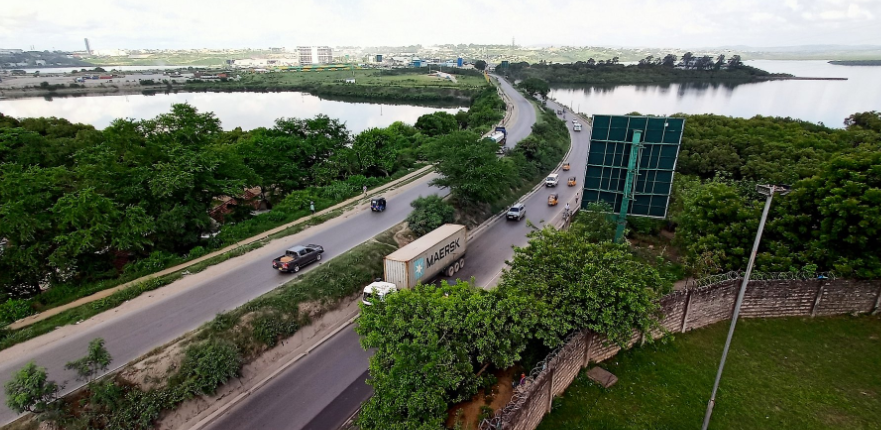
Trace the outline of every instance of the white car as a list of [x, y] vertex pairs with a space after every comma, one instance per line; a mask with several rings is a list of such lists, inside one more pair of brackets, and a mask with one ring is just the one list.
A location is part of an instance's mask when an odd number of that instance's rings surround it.
[[559, 175], [557, 174], [551, 174], [546, 178], [545, 183], [546, 187], [556, 187], [559, 181]]

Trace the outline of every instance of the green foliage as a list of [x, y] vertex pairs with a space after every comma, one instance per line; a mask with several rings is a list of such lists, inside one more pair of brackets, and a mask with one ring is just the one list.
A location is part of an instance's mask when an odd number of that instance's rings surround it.
[[67, 363], [64, 368], [76, 371], [78, 379], [91, 382], [100, 372], [105, 372], [112, 360], [111, 356], [105, 347], [103, 338], [96, 338], [89, 342], [87, 355], [77, 360]]
[[4, 302], [0, 303], [0, 326], [5, 325], [26, 317], [34, 313], [29, 301], [20, 299], [8, 299]]
[[529, 94], [534, 96], [536, 95], [540, 95], [543, 97], [547, 97], [547, 95], [550, 91], [550, 87], [548, 83], [544, 80], [533, 77], [522, 80], [517, 86], [521, 88]]
[[218, 387], [230, 379], [238, 376], [241, 364], [241, 358], [235, 344], [226, 340], [214, 338], [210, 338], [202, 342], [194, 344], [187, 347], [180, 370], [171, 381], [171, 386], [178, 386], [190, 396], [201, 395], [213, 395]]
[[56, 398], [59, 388], [55, 382], [48, 380], [45, 368], [37, 366], [34, 362], [30, 362], [13, 374], [12, 378], [4, 385], [7, 407], [19, 414], [26, 412], [39, 413], [45, 412]]
[[592, 243], [598, 243], [612, 241], [614, 238], [617, 225], [611, 206], [605, 202], [599, 203], [594, 202], [587, 204], [585, 208], [577, 212], [569, 229], [577, 235]]
[[363, 306], [357, 328], [363, 348], [377, 348], [370, 360], [370, 382], [375, 394], [364, 404], [357, 423], [360, 429], [433, 429], [443, 425], [449, 405], [469, 399], [481, 388], [491, 383], [490, 377], [476, 376], [483, 367], [507, 368], [523, 359], [522, 355], [533, 338], [550, 347], [557, 346], [569, 332], [586, 327], [606, 335], [614, 342], [622, 343], [629, 340], [634, 329], [645, 330], [655, 327], [658, 291], [669, 287], [654, 269], [636, 261], [622, 245], [589, 243], [581, 233], [547, 229], [530, 234], [529, 248], [516, 248], [511, 270], [504, 273], [499, 288], [487, 291], [461, 281], [452, 286], [443, 281], [440, 287], [418, 285], [411, 290], [402, 290], [371, 306]]
[[[529, 63], [523, 62], [510, 64], [508, 74], [512, 79], [525, 80], [531, 78], [539, 78], [551, 83], [589, 84], [606, 85], [615, 84], [619, 85], [630, 84], [655, 84], [677, 82], [751, 82], [772, 74], [762, 70], [739, 64], [721, 70], [715, 67], [715, 63], [688, 69], [674, 68], [675, 60], [670, 57], [653, 62], [629, 65], [617, 64], [617, 57], [607, 62], [590, 60], [565, 64]], [[773, 76], [791, 76], [783, 73]], [[704, 62], [711, 57], [705, 57]]]
[[440, 197], [436, 195], [431, 195], [426, 197], [420, 197], [412, 201], [411, 206], [415, 209], [409, 213], [406, 219], [409, 229], [418, 237], [422, 236], [444, 224], [454, 222], [455, 208]]
[[449, 188], [455, 199], [463, 205], [495, 200], [505, 186], [510, 184], [512, 173], [511, 165], [495, 155], [497, 145], [482, 139], [475, 133], [468, 131], [459, 131], [438, 138], [429, 144], [429, 154], [436, 163], [436, 170], [444, 176], [433, 180], [430, 184], [444, 188]]
[[358, 419], [358, 427], [364, 429], [436, 429], [444, 423], [449, 403], [469, 399], [484, 383], [475, 370], [487, 362], [500, 367], [507, 367], [517, 360], [529, 333], [525, 321], [520, 315], [528, 304], [520, 298], [500, 299], [498, 294], [473, 287], [465, 281], [451, 286], [444, 281], [440, 288], [418, 284], [413, 290], [403, 290], [371, 306], [363, 306], [356, 331], [362, 335], [361, 343], [364, 348], [377, 348], [370, 360], [370, 382], [376, 393], [364, 404]]
[[503, 293], [523, 295], [530, 298], [530, 310], [538, 316], [539, 322], [534, 335], [548, 346], [556, 346], [571, 331], [584, 328], [606, 335], [611, 342], [622, 344], [629, 340], [634, 329], [644, 331], [654, 327], [659, 291], [666, 289], [667, 281], [663, 280], [655, 269], [636, 261], [625, 246], [608, 242], [596, 244], [588, 241], [576, 231], [560, 231], [547, 228], [530, 233], [529, 247], [516, 249], [510, 270], [504, 273], [498, 289]]
[[459, 126], [454, 116], [446, 112], [440, 111], [420, 116], [415, 123], [415, 128], [429, 136], [436, 136], [450, 133], [459, 129]]
[[486, 68], [487, 64], [484, 60], [477, 60], [474, 64], [474, 68], [482, 71]]

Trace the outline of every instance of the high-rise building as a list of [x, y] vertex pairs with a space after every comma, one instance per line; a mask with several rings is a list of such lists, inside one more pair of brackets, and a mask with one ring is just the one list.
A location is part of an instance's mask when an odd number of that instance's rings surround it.
[[90, 55], [92, 54], [91, 47], [90, 49], [90, 44], [88, 38], [84, 38], [85, 45], [87, 53]]
[[299, 58], [299, 62], [301, 65], [316, 64], [327, 64], [332, 63], [333, 59], [331, 47], [326, 46], [314, 46], [310, 47], [298, 47], [297, 49]]

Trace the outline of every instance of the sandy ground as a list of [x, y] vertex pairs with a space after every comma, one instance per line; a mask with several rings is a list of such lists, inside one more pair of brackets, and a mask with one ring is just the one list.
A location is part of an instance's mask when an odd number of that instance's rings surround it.
[[[178, 84], [173, 88], [182, 88], [187, 77], [192, 77], [192, 74], [183, 74], [181, 78], [174, 78], [160, 73], [148, 74], [141, 72], [136, 73], [116, 73], [121, 76], [110, 79], [85, 80], [81, 82], [74, 81], [78, 76], [65, 74], [34, 76], [0, 76], [0, 98], [40, 97], [46, 95], [68, 95], [114, 93], [139, 93], [145, 90], [166, 90], [166, 85], [160, 82], [166, 78], [169, 82], [176, 80]], [[38, 86], [44, 81], [52, 85], [60, 85], [77, 84], [83, 88], [61, 88], [51, 92]], [[159, 85], [142, 85], [138, 82], [142, 79], [156, 81]], [[92, 75], [111, 75], [110, 71], [105, 73], [92, 73]]]

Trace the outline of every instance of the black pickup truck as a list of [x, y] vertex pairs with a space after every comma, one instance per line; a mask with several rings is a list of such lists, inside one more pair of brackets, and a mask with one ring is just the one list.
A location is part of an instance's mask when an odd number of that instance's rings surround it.
[[325, 251], [322, 246], [314, 244], [300, 245], [287, 249], [284, 255], [276, 258], [272, 262], [273, 268], [281, 272], [299, 272], [305, 266], [313, 262], [321, 260], [321, 254]]

